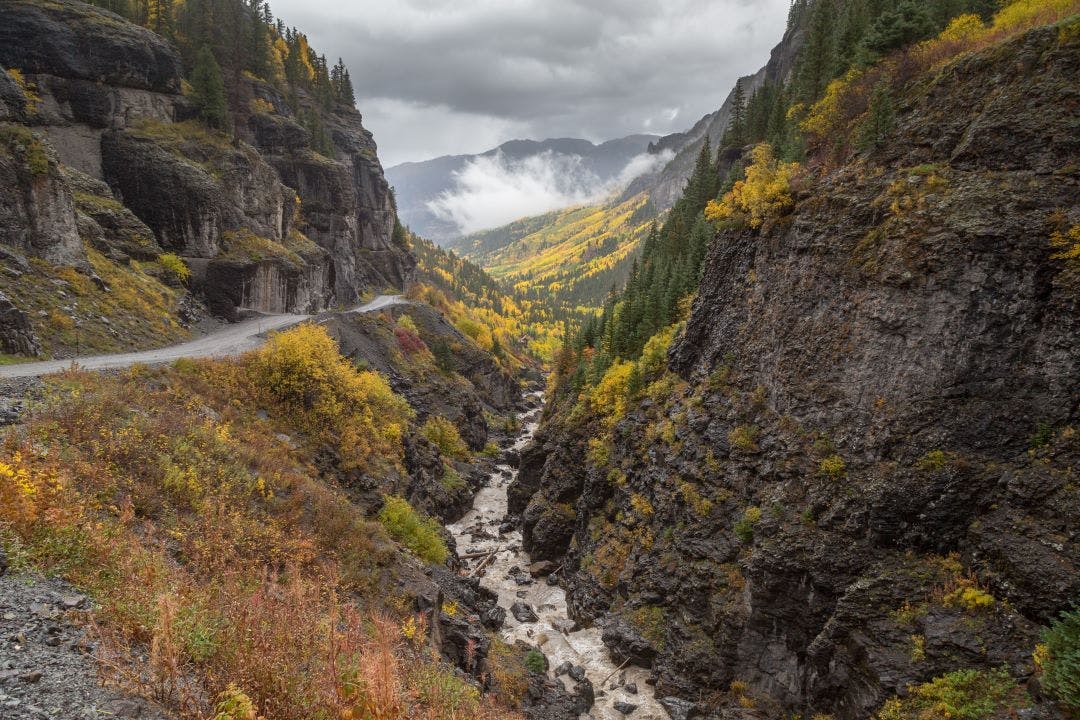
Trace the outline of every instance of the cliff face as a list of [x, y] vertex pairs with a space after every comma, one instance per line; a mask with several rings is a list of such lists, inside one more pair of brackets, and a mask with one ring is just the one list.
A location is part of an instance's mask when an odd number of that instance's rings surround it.
[[714, 240], [687, 329], [670, 351], [673, 392], [635, 407], [617, 427], [607, 462], [589, 464], [583, 430], [549, 424], [522, 460], [522, 481], [512, 493], [530, 544], [544, 557], [565, 558], [571, 603], [581, 620], [602, 622], [612, 652], [655, 668], [660, 694], [733, 705], [747, 692], [765, 717], [795, 710], [861, 719], [908, 686], [960, 668], [1005, 668], [1023, 684], [1034, 674], [1030, 656], [1041, 626], [1080, 597], [1080, 494], [1074, 476], [1080, 461], [1080, 302], [1074, 272], [1052, 254], [1050, 234], [1078, 224], [1080, 148], [1076, 123], [1080, 71], [1075, 33], [1048, 27], [957, 61], [915, 86], [905, 99], [887, 150], [819, 176], [802, 189], [791, 217], [758, 231], [724, 232]]
[[[290, 108], [271, 86], [253, 78], [240, 78], [232, 109], [236, 139], [201, 128], [181, 90], [181, 62], [178, 53], [163, 38], [98, 8], [69, 0], [46, 3], [14, 0], [0, 7], [0, 65], [21, 71], [23, 88], [6, 74], [0, 82], [0, 113], [22, 128], [34, 128], [33, 143], [51, 146], [50, 170], [32, 181], [0, 163], [0, 171], [19, 192], [0, 212], [25, 219], [2, 240], [6, 244], [57, 264], [76, 264], [83, 247], [75, 230], [79, 218], [68, 188], [53, 166], [65, 165], [108, 184], [112, 196], [151, 230], [156, 247], [183, 257], [192, 268], [192, 287], [216, 314], [231, 318], [240, 310], [313, 312], [334, 304], [353, 304], [365, 289], [401, 288], [415, 264], [406, 249], [391, 244], [395, 213], [373, 140], [354, 108], [339, 106], [327, 111], [302, 94]], [[296, 122], [295, 112], [316, 114], [331, 138], [330, 158], [310, 150], [310, 134]], [[94, 237], [99, 245], [114, 239], [107, 231]], [[117, 238], [114, 250], [130, 255]]]

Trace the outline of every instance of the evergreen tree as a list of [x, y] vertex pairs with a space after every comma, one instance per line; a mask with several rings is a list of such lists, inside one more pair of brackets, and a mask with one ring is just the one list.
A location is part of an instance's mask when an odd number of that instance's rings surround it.
[[895, 126], [895, 112], [890, 89], [887, 82], [882, 82], [875, 88], [870, 100], [866, 119], [859, 129], [858, 145], [861, 150], [870, 150], [881, 145]]
[[723, 146], [740, 147], [745, 144], [746, 118], [746, 99], [741, 77], [736, 83], [733, 93], [729, 122], [722, 142]]
[[924, 6], [914, 0], [904, 0], [894, 9], [886, 11], [872, 24], [862, 42], [861, 55], [864, 62], [872, 62], [896, 50], [932, 36], [936, 30], [929, 14]]
[[220, 68], [209, 46], [205, 44], [200, 51], [191, 78], [192, 91], [191, 98], [198, 110], [200, 118], [209, 126], [224, 130], [228, 125], [229, 118], [224, 85]]
[[809, 104], [819, 97], [832, 77], [836, 64], [836, 47], [834, 39], [836, 14], [833, 0], [816, 0], [810, 11], [809, 27], [805, 44], [799, 55], [796, 83], [798, 99]]

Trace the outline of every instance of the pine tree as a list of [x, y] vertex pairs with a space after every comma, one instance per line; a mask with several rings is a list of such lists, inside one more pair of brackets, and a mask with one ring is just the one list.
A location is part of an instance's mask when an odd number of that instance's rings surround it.
[[740, 78], [736, 83], [733, 93], [732, 102], [728, 125], [721, 145], [732, 147], [740, 147], [745, 144], [746, 120], [746, 98], [742, 79]]
[[224, 86], [220, 68], [209, 46], [205, 44], [200, 51], [191, 77], [192, 91], [191, 98], [198, 110], [200, 118], [209, 126], [220, 129], [227, 128], [229, 119]]
[[797, 89], [797, 96], [801, 101], [809, 103], [817, 99], [832, 78], [832, 72], [835, 67], [836, 48], [834, 38], [836, 14], [833, 0], [817, 0], [812, 6], [806, 42], [800, 54], [796, 81]]
[[890, 89], [887, 82], [883, 82], [876, 86], [870, 100], [866, 119], [859, 129], [858, 145], [860, 150], [867, 151], [879, 146], [883, 143], [895, 125], [895, 112]]
[[872, 62], [895, 50], [932, 36], [935, 31], [935, 26], [924, 6], [913, 0], [904, 0], [894, 9], [885, 12], [872, 24], [862, 42], [861, 53], [863, 61]]

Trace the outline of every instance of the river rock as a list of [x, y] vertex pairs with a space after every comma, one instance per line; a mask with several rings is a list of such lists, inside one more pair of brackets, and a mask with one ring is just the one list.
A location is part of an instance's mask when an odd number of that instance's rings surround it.
[[581, 701], [582, 713], [588, 712], [595, 702], [596, 693], [592, 682], [584, 678], [574, 687], [574, 695]]
[[534, 577], [542, 577], [549, 576], [559, 567], [553, 562], [548, 560], [544, 560], [533, 563], [529, 566], [529, 573]]
[[666, 710], [672, 720], [696, 720], [703, 717], [703, 713], [695, 703], [675, 697], [664, 697], [658, 699], [658, 703]]
[[532, 623], [537, 622], [539, 618], [533, 610], [527, 603], [521, 602], [516, 602], [511, 607], [510, 612], [518, 622], [525, 623]]
[[638, 707], [637, 705], [628, 703], [622, 701], [614, 702], [613, 708], [617, 711], [624, 715], [628, 715], [634, 712]]
[[586, 677], [586, 669], [582, 666], [572, 666], [568, 673], [571, 678], [578, 682], [584, 681]]
[[565, 661], [557, 666], [554, 671], [555, 676], [557, 677], [568, 674], [571, 670], [573, 668], [573, 664], [569, 661]]

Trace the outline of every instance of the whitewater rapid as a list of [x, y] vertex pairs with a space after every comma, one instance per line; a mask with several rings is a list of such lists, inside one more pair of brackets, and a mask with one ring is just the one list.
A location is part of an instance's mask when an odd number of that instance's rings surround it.
[[[459, 553], [470, 555], [500, 550], [481, 570], [481, 584], [498, 594], [498, 604], [508, 612], [500, 635], [508, 644], [520, 640], [539, 647], [549, 660], [549, 674], [565, 662], [584, 668], [586, 676], [594, 686], [596, 700], [591, 712], [580, 717], [598, 720], [666, 720], [670, 717], [656, 701], [652, 687], [646, 681], [650, 674], [648, 670], [630, 665], [618, 669], [601, 639], [601, 630], [595, 627], [578, 629], [569, 617], [565, 592], [561, 587], [549, 585], [544, 578], [533, 578], [531, 584], [521, 585], [517, 578], [527, 577], [531, 559], [522, 549], [522, 534], [516, 527], [500, 535], [499, 528], [506, 522], [508, 513], [507, 489], [518, 473], [508, 465], [498, 465], [475, 497], [472, 509], [456, 523], [447, 526], [456, 541]], [[510, 448], [518, 452], [532, 440], [539, 424], [540, 408], [521, 415], [522, 432]], [[536, 622], [519, 622], [509, 610], [517, 602], [527, 603], [539, 618]], [[613, 708], [618, 701], [638, 707], [627, 715]], [[482, 557], [463, 561], [468, 573], [488, 558]], [[563, 675], [558, 678], [571, 691], [576, 683], [570, 676]], [[637, 689], [636, 695], [627, 689], [628, 685]]]

